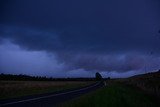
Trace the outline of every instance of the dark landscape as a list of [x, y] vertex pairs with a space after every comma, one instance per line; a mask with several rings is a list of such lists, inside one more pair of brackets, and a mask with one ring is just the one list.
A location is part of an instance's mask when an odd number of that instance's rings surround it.
[[[18, 107], [22, 106], [27, 107], [36, 106], [40, 106], [40, 105], [44, 107], [46, 106], [51, 107], [55, 106], [62, 107], [93, 107], [91, 106], [98, 107], [102, 107], [106, 106], [113, 107], [129, 107], [127, 106], [136, 107], [144, 106], [147, 107], [156, 107], [160, 106], [159, 99], [160, 101], [160, 73], [159, 71], [157, 72], [144, 74], [133, 76], [128, 78], [114, 79], [103, 79], [99, 81], [95, 78], [74, 78], [66, 79], [64, 78], [58, 79], [42, 77], [35, 77], [20, 75], [9, 75], [1, 74], [0, 79], [0, 92], [1, 90], [0, 97], [0, 103], [5, 107]], [[97, 87], [93, 88], [88, 88], [83, 91], [78, 91], [80, 88], [80, 90], [84, 88], [89, 86], [89, 87], [98, 82], [102, 82], [100, 83], [102, 84]], [[51, 95], [55, 95], [56, 99], [54, 97], [45, 98], [41, 99], [41, 97], [49, 96]], [[58, 96], [55, 94], [59, 94], [61, 93], [65, 93], [67, 94], [58, 95]], [[35, 99], [32, 101], [33, 98], [39, 98], [40, 96], [40, 99]], [[75, 91], [77, 93], [74, 93], [74, 89]], [[7, 77], [10, 76], [10, 78]]]
[[101, 88], [94, 92], [89, 93], [78, 98], [74, 99], [70, 101], [59, 105], [59, 107], [159, 107], [160, 105], [160, 81], [160, 72], [156, 72], [154, 73], [150, 73], [139, 75], [134, 76], [129, 78], [119, 79], [112, 79], [105, 82], [107, 82], [107, 86]]

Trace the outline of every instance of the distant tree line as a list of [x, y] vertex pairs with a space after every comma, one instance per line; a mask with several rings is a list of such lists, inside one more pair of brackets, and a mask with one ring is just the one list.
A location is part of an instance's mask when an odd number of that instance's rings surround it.
[[1, 73], [0, 76], [0, 80], [8, 80], [23, 81], [96, 81], [101, 79], [93, 78], [54, 78], [50, 77], [50, 78], [43, 76], [45, 77], [39, 76], [32, 76], [24, 75], [20, 74], [20, 75], [6, 74]]

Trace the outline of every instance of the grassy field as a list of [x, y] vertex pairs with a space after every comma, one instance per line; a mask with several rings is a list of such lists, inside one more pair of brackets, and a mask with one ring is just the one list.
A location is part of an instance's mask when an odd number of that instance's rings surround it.
[[160, 107], [160, 106], [156, 100], [152, 97], [140, 90], [136, 88], [129, 86], [127, 86], [123, 84], [115, 82], [112, 82], [111, 84], [106, 87], [101, 88], [96, 91], [82, 96], [78, 98], [62, 104], [57, 106], [61, 107]]
[[114, 80], [121, 83], [127, 85], [139, 88], [139, 89], [144, 91], [146, 93], [154, 96], [159, 98], [160, 100], [160, 72], [154, 72], [150, 73], [138, 75], [133, 76], [128, 78], [118, 79]]
[[23, 96], [36, 94], [45, 93], [51, 92], [58, 91], [66, 89], [82, 87], [83, 86], [93, 83], [94, 82], [88, 82], [72, 81], [64, 81], [66, 82], [61, 81], [57, 82], [59, 81], [54, 82], [52, 81], [0, 81], [0, 99], [16, 98], [17, 97]]
[[149, 73], [135, 76], [125, 79], [124, 81], [122, 80], [125, 84], [128, 84], [139, 88], [144, 91], [148, 93], [156, 96], [160, 98], [160, 72], [156, 72], [152, 73]]

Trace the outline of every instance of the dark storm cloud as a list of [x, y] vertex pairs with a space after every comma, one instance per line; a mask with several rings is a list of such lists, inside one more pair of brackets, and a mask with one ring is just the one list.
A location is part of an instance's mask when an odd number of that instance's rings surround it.
[[114, 71], [119, 72], [136, 71], [141, 70], [143, 71], [147, 65], [147, 70], [152, 70], [157, 69], [160, 67], [159, 62], [160, 64], [160, 57], [158, 56], [149, 55], [145, 55], [140, 53], [136, 53], [132, 52], [133, 53], [128, 53], [118, 54], [120, 53], [114, 54], [61, 54], [63, 55], [58, 54], [59, 56], [59, 60], [63, 62], [65, 62], [66, 65], [69, 66], [70, 69], [83, 69], [87, 71], [105, 71], [110, 72]]
[[[45, 2], [42, 0], [18, 0], [12, 1], [8, 0], [6, 1], [1, 1], [0, 20], [0, 41], [4, 39], [8, 39], [14, 43], [19, 45], [23, 48], [30, 50], [36, 50], [40, 51], [43, 50], [48, 52], [53, 53], [57, 56], [57, 60], [61, 63], [65, 63], [67, 72], [69, 70], [81, 69], [80, 71], [86, 70], [87, 71], [107, 71], [109, 72], [114, 71], [121, 72], [134, 71], [144, 69], [145, 64], [149, 61], [154, 64], [153, 69], [160, 67], [157, 63], [159, 62], [160, 42], [160, 34], [158, 34], [160, 27], [160, 0], [114, 0], [110, 1], [102, 0], [99, 1], [95, 0], [46, 0]], [[150, 55], [151, 51], [154, 54]], [[150, 56], [155, 57], [150, 59]]]
[[1, 24], [0, 29], [1, 27], [0, 34], [0, 38], [3, 39], [3, 38], [5, 39], [9, 39], [13, 42], [18, 44], [24, 48], [31, 50], [49, 50], [47, 51], [55, 50], [59, 48], [60, 48], [61, 44], [59, 38], [56, 33], [50, 32], [39, 30], [27, 28], [20, 27], [14, 26], [2, 26]]
[[[56, 1], [49, 0], [44, 2], [43, 0], [28, 0], [30, 1], [15, 0], [15, 1], [4, 3], [5, 5], [1, 11], [2, 15], [0, 22], [7, 24], [11, 24], [19, 26], [28, 26], [34, 28], [44, 29], [53, 32], [57, 32], [59, 37], [61, 40], [63, 47], [62, 49], [74, 50], [78, 50], [100, 51], [110, 51], [135, 50], [151, 50], [158, 51], [159, 46], [160, 46], [157, 34], [160, 27], [160, 20], [159, 8], [160, 2], [156, 1], [146, 0], [133, 0], [125, 0], [121, 1], [117, 0], [109, 1], [103, 0], [99, 1], [93, 0], [78, 1], [74, 0], [54, 0]], [[32, 31], [26, 34], [22, 34], [25, 35], [22, 37], [18, 34], [14, 37], [18, 43], [22, 41], [26, 44], [28, 39], [34, 40], [28, 42], [29, 48], [35, 48], [36, 45], [39, 48], [43, 48], [43, 46], [39, 45], [39, 41], [44, 41], [40, 43], [47, 44], [47, 48], [45, 45], [44, 49], [57, 47], [50, 42], [54, 38], [54, 34], [49, 36], [45, 34], [46, 39], [39, 34], [33, 35]], [[22, 29], [20, 29], [19, 32], [24, 33]], [[29, 34], [30, 36], [24, 36]]]

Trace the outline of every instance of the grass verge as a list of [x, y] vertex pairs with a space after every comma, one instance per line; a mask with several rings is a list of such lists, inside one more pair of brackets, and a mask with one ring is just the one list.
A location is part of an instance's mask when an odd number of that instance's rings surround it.
[[149, 96], [143, 92], [135, 88], [131, 87], [118, 83], [112, 83], [112, 84], [106, 87], [101, 88], [94, 92], [92, 92], [88, 94], [82, 96], [78, 98], [72, 100], [68, 102], [66, 102], [62, 104], [58, 105], [58, 107], [159, 107], [158, 103], [153, 98]]

